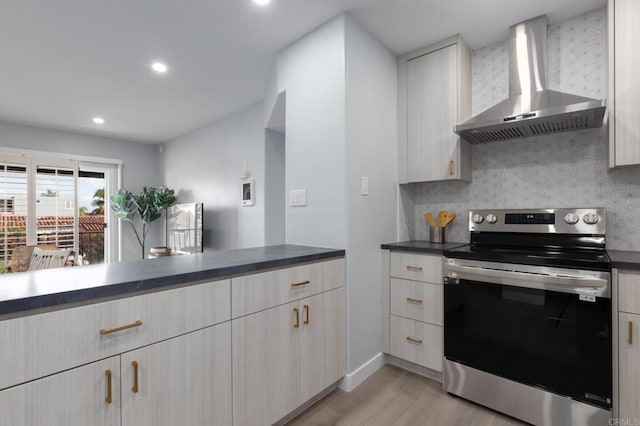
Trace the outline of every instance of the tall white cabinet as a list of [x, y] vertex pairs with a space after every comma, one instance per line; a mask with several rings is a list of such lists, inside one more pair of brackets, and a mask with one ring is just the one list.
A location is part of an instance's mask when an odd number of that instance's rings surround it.
[[640, 133], [640, 122], [637, 117], [640, 110], [640, 80], [637, 75], [640, 68], [640, 52], [637, 48], [640, 44], [640, 27], [637, 20], [640, 15], [640, 3], [636, 0], [609, 0], [608, 10], [609, 24], [609, 86], [608, 93], [609, 129], [609, 166], [613, 167], [640, 164], [640, 144], [638, 140]]
[[[614, 313], [614, 322], [617, 326], [617, 336], [614, 335], [614, 357], [617, 352], [617, 359], [614, 359], [614, 366], [617, 366], [617, 386], [614, 390], [614, 397], [617, 390], [617, 396], [614, 400], [615, 417], [622, 419], [640, 419], [640, 271], [622, 270], [614, 270], [614, 289], [617, 285], [617, 309]], [[614, 377], [614, 387], [616, 381]]]
[[399, 119], [399, 182], [404, 183], [458, 179], [471, 181], [471, 147], [467, 142], [459, 138], [453, 131], [453, 127], [469, 118], [471, 114], [471, 66], [470, 51], [461, 37], [457, 36], [402, 56], [398, 59], [399, 81], [399, 103], [398, 107]]

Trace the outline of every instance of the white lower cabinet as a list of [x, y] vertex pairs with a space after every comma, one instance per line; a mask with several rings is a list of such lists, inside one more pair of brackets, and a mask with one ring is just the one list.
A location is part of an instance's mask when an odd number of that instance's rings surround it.
[[151, 345], [140, 349], [0, 391], [0, 412], [3, 418], [0, 423], [15, 426], [121, 426], [231, 425], [231, 367], [230, 322], [221, 324]]
[[442, 255], [395, 252], [383, 251], [383, 351], [395, 357], [429, 369], [436, 373], [442, 373], [443, 343], [443, 310], [444, 304], [442, 278]]
[[300, 365], [301, 369], [300, 378], [301, 383], [300, 388], [301, 403], [304, 403], [344, 376], [345, 372], [345, 287], [308, 298], [302, 301], [300, 344]]
[[294, 318], [292, 307], [288, 304], [237, 319], [232, 321], [233, 383], [233, 409], [234, 425], [262, 425], [271, 424], [296, 408], [299, 400], [299, 331], [293, 328]]
[[[208, 283], [195, 283], [181, 288], [0, 321], [0, 425], [23, 426], [195, 426], [269, 425], [284, 417], [343, 377], [345, 366], [345, 306], [344, 259], [334, 259]], [[235, 297], [235, 317], [232, 321], [232, 301]], [[275, 298], [270, 291], [277, 290]]]
[[392, 315], [391, 318], [391, 355], [437, 371], [442, 373], [442, 365], [443, 347], [442, 342], [443, 336], [442, 331], [442, 327]]
[[345, 363], [345, 332], [344, 317], [345, 291], [343, 287], [337, 289], [232, 320], [233, 383], [233, 412], [234, 426], [247, 425], [269, 425], [279, 420], [344, 376]]
[[231, 425], [231, 322], [224, 323], [126, 353], [121, 356], [122, 386], [122, 426]]
[[[0, 424], [15, 426], [115, 426], [120, 425], [120, 357], [116, 356], [0, 391]], [[3, 369], [11, 366], [2, 366]]]

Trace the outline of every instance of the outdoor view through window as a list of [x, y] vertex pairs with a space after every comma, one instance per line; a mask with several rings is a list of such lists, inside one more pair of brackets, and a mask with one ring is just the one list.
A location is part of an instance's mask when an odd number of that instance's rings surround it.
[[105, 177], [104, 173], [79, 170], [77, 161], [59, 165], [42, 165], [34, 159], [0, 159], [0, 272], [20, 272], [28, 269], [30, 254], [34, 247], [38, 246], [46, 250], [70, 250], [70, 255], [66, 265], [82, 265], [104, 262], [105, 250], [104, 223]]

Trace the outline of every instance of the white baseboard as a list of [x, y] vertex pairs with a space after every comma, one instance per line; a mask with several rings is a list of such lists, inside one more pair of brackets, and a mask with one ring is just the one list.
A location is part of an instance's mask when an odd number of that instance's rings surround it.
[[383, 367], [385, 363], [385, 357], [384, 353], [380, 352], [355, 370], [353, 372], [346, 374], [340, 384], [340, 389], [346, 392], [351, 392], [359, 385], [379, 369]]

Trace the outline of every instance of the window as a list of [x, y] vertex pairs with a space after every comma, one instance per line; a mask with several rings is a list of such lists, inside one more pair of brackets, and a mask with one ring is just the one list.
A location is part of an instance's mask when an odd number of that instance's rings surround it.
[[[119, 224], [114, 214], [110, 212], [109, 197], [119, 186], [120, 168], [118, 160], [85, 161], [43, 156], [34, 151], [34, 156], [4, 154], [0, 152], [0, 266], [9, 264], [12, 251], [16, 246], [44, 244], [71, 250], [77, 255], [78, 264], [99, 263], [119, 260]], [[113, 222], [115, 226], [106, 226]]]
[[0, 264], [8, 265], [13, 249], [18, 246], [44, 244], [77, 252], [78, 241], [77, 230], [78, 213], [65, 208], [68, 204], [72, 206], [76, 204], [76, 182], [78, 174], [78, 161], [52, 158], [35, 158], [24, 156], [4, 156], [0, 157]]
[[0, 213], [13, 213], [14, 211], [14, 200], [12, 199], [0, 199]]

